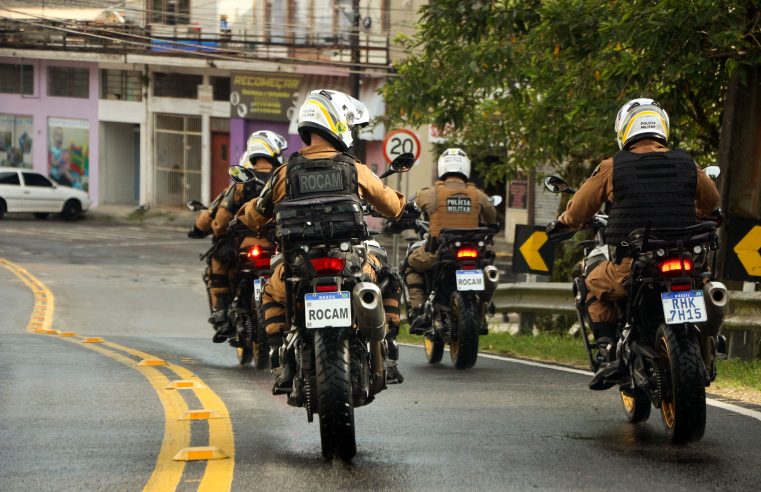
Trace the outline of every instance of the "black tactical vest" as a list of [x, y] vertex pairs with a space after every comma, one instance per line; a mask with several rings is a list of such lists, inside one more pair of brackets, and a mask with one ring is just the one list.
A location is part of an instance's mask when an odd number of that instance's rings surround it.
[[338, 153], [331, 158], [309, 159], [299, 153], [295, 153], [289, 158], [286, 174], [286, 199], [291, 200], [310, 198], [331, 197], [344, 196], [359, 201], [358, 180], [355, 157], [345, 153]]
[[672, 150], [666, 152], [636, 153], [628, 151], [620, 151], [613, 158], [613, 186], [614, 202], [611, 207], [606, 232], [606, 243], [613, 245], [617, 245], [626, 240], [633, 230], [646, 227], [655, 228], [680, 228], [696, 224], [695, 204], [697, 180], [697, 169], [691, 156], [683, 151]]

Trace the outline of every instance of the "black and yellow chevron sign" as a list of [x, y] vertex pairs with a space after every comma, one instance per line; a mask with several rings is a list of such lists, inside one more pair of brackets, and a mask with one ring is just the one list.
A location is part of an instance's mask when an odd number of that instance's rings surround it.
[[543, 226], [516, 225], [512, 269], [513, 273], [529, 273], [551, 275], [554, 259], [554, 245], [548, 241], [548, 237]]
[[728, 249], [725, 264], [725, 279], [757, 282], [761, 281], [761, 220], [735, 218], [731, 217], [727, 223]]

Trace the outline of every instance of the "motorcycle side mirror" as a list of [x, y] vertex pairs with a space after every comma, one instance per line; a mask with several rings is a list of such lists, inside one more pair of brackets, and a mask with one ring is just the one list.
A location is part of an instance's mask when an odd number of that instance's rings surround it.
[[494, 195], [489, 198], [490, 203], [495, 207], [499, 205], [503, 202], [503, 197], [498, 195]]
[[719, 166], [709, 166], [704, 169], [707, 176], [711, 179], [715, 181], [719, 176], [721, 171], [720, 170]]
[[575, 193], [576, 190], [570, 188], [567, 182], [561, 178], [556, 176], [547, 176], [544, 180], [544, 185], [547, 190], [553, 193], [561, 193], [563, 192], [571, 194]]
[[380, 177], [381, 179], [395, 173], [407, 172], [413, 167], [415, 160], [414, 154], [410, 153], [404, 153], [399, 155], [389, 164], [388, 168]]
[[196, 200], [191, 200], [186, 203], [186, 207], [189, 211], [193, 211], [194, 212], [207, 209], [207, 207], [200, 202]]
[[239, 166], [231, 166], [228, 170], [228, 174], [234, 182], [244, 184], [254, 180], [256, 176], [252, 170]]

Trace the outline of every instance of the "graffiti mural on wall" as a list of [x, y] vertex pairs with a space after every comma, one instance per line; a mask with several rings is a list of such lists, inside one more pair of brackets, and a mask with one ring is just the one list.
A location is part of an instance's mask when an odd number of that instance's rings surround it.
[[30, 116], [20, 116], [16, 115], [0, 114], [0, 166], [31, 168], [33, 164], [32, 160], [33, 124], [33, 118]]
[[89, 124], [87, 120], [56, 118], [48, 118], [48, 154], [49, 176], [62, 185], [69, 186], [87, 191], [89, 187]]

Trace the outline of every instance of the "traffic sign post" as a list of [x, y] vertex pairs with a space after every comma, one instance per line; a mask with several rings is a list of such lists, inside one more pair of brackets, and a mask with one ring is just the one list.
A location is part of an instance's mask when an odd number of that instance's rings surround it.
[[512, 273], [521, 273], [551, 275], [554, 261], [554, 244], [550, 243], [544, 227], [540, 226], [520, 225], [516, 225], [512, 267]]
[[726, 256], [724, 274], [726, 279], [754, 282], [761, 282], [761, 221], [752, 219], [730, 218], [726, 226], [729, 246]]
[[415, 157], [415, 162], [419, 158], [421, 150], [421, 144], [416, 134], [409, 130], [403, 129], [397, 129], [388, 133], [384, 141], [384, 156], [389, 163], [398, 156], [404, 153], [412, 153]]

